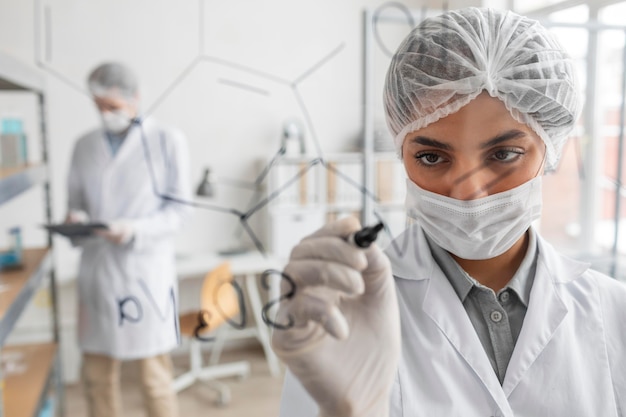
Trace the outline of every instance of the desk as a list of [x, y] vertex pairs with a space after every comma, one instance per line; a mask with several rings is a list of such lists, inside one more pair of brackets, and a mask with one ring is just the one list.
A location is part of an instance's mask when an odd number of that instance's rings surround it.
[[[223, 331], [215, 342], [216, 346], [212, 353], [211, 363], [217, 362], [220, 353], [224, 342], [224, 336], [229, 339], [255, 337], [259, 340], [262, 345], [271, 374], [275, 377], [281, 373], [278, 359], [271, 347], [269, 330], [262, 318], [262, 311], [263, 307], [257, 282], [257, 275], [261, 274], [268, 269], [282, 270], [283, 266], [278, 260], [269, 256], [264, 256], [258, 252], [253, 251], [235, 255], [220, 255], [216, 253], [186, 254], [176, 258], [177, 272], [180, 281], [205, 274], [225, 261], [230, 262], [232, 272], [234, 276], [242, 276], [244, 280], [244, 288], [248, 295], [251, 306], [251, 311], [255, 320], [255, 327], [238, 330], [229, 329], [225, 336]], [[269, 300], [277, 300], [280, 294], [277, 277], [270, 282]]]

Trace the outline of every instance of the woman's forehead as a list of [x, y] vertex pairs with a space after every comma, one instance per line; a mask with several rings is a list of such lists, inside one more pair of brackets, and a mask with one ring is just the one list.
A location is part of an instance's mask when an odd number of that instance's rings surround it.
[[542, 141], [532, 128], [525, 124], [517, 121], [511, 114], [502, 101], [483, 93], [456, 112], [440, 119], [422, 128], [406, 135], [405, 142], [415, 143], [415, 138], [428, 138], [448, 145], [452, 147], [469, 146], [482, 146], [489, 142], [493, 142], [502, 137], [519, 140], [535, 141], [540, 145]]

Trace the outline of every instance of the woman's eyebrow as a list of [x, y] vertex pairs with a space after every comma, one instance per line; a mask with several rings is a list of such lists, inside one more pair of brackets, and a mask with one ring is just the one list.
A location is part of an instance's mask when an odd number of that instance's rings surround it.
[[483, 149], [488, 148], [509, 140], [516, 139], [524, 137], [527, 134], [521, 130], [513, 129], [500, 134], [484, 143], [480, 147]]
[[417, 136], [409, 140], [414, 143], [426, 146], [434, 147], [445, 150], [452, 150], [452, 148], [449, 144], [430, 138], [423, 136]]

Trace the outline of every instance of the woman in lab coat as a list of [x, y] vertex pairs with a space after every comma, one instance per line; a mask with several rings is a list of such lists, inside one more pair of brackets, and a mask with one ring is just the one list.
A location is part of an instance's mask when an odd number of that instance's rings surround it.
[[89, 87], [102, 118], [103, 127], [86, 134], [77, 141], [72, 157], [68, 185], [69, 222], [89, 220], [108, 224], [108, 230], [98, 232], [97, 236], [76, 241], [82, 249], [78, 278], [79, 302], [78, 330], [80, 347], [83, 352], [83, 375], [91, 417], [114, 417], [120, 415], [119, 368], [122, 360], [139, 360], [141, 380], [146, 407], [150, 417], [170, 417], [178, 415], [175, 393], [172, 388], [172, 371], [169, 353], [179, 342], [176, 273], [175, 269], [174, 236], [179, 229], [188, 209], [181, 205], [163, 199], [159, 194], [189, 199], [190, 191], [187, 144], [182, 132], [149, 119], [137, 121], [138, 98], [136, 77], [130, 69], [119, 63], [106, 63], [95, 69], [89, 77]]
[[329, 224], [295, 246], [284, 272], [296, 282], [295, 296], [281, 305], [278, 322], [294, 324], [287, 330], [275, 330], [272, 339], [276, 351], [289, 368], [281, 408], [281, 417], [372, 417], [497, 416], [626, 417], [626, 285], [561, 255], [531, 226], [541, 213], [541, 181], [543, 173], [555, 169], [564, 143], [579, 114], [580, 106], [572, 63], [550, 34], [536, 22], [510, 12], [469, 8], [426, 19], [406, 38], [392, 59], [384, 92], [387, 121], [407, 172], [407, 213], [414, 222], [383, 254], [378, 247], [358, 248], [349, 237], [361, 227], [354, 218]]

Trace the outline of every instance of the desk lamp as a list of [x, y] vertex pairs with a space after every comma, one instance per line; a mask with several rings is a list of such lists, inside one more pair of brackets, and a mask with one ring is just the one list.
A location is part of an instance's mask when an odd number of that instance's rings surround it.
[[210, 198], [215, 196], [215, 186], [216, 182], [214, 177], [210, 168], [205, 168], [203, 177], [196, 190], [196, 195], [198, 196]]
[[280, 153], [289, 156], [294, 156], [298, 154], [303, 155], [306, 153], [305, 141], [304, 140], [303, 125], [296, 119], [289, 119], [283, 123], [283, 132], [281, 142]]

